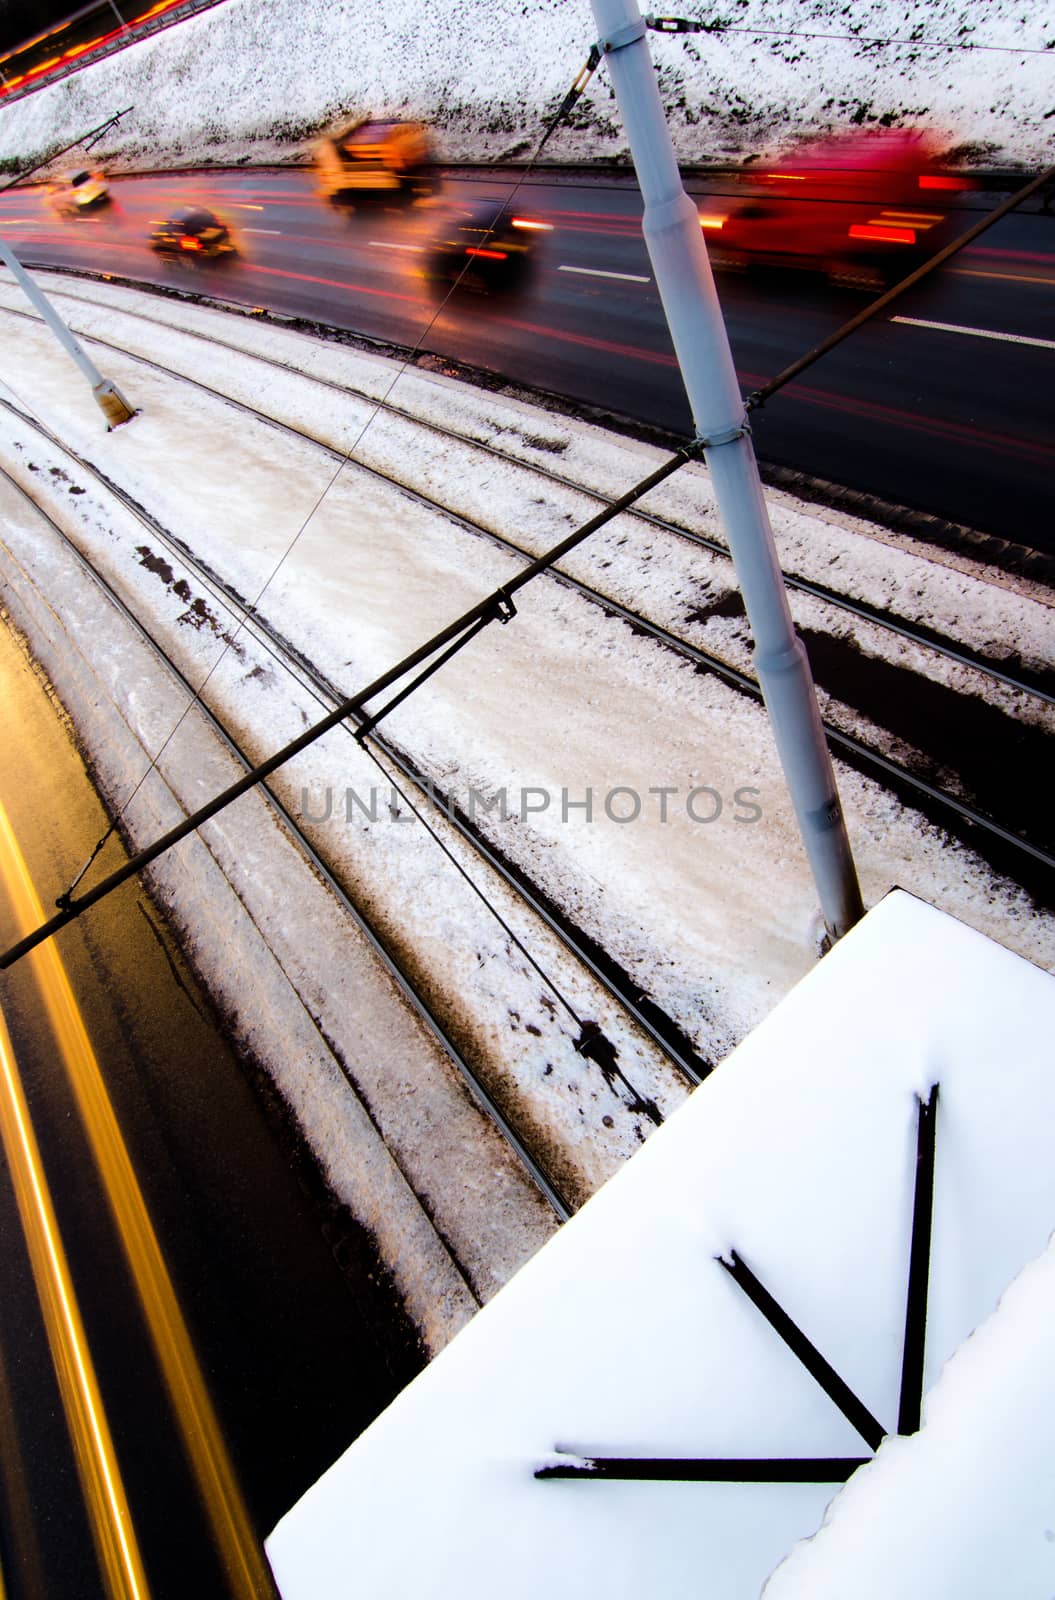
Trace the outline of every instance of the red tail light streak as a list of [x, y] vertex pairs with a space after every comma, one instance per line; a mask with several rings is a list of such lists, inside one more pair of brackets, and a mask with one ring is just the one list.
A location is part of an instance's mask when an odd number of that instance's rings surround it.
[[916, 231], [911, 228], [869, 223], [867, 224], [853, 224], [848, 231], [848, 236], [853, 239], [872, 240], [894, 243], [916, 244]]
[[972, 189], [974, 186], [971, 180], [932, 174], [924, 174], [919, 177], [918, 181], [920, 189], [929, 190], [963, 191]]

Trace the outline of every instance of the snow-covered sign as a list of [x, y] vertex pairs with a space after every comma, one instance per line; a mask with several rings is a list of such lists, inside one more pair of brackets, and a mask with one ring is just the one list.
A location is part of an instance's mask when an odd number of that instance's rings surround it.
[[[1055, 1166], [1049, 1154], [1055, 1115], [1055, 979], [942, 913], [894, 891], [790, 994], [609, 1184], [517, 1275], [278, 1525], [267, 1545], [284, 1600], [342, 1597], [605, 1596], [753, 1600], [796, 1541], [812, 1536], [848, 1473], [847, 1502], [879, 1482], [874, 1516], [848, 1517], [830, 1593], [859, 1593], [853, 1527], [890, 1549], [909, 1536], [929, 1552], [925, 1584], [896, 1593], [963, 1594], [964, 1561], [999, 1539], [1006, 1594], [1016, 1593], [1017, 1508], [1035, 1521], [1030, 1497], [1000, 1496], [998, 1523], [987, 1479], [997, 1472], [1000, 1342], [980, 1335], [956, 1385], [954, 1366], [942, 1388], [986, 1420], [956, 1434], [956, 1586], [942, 1586], [944, 1522], [929, 1528], [924, 1497], [940, 1502], [950, 1453], [919, 1438], [879, 1440], [916, 1426], [920, 1397], [1025, 1266], [1045, 1249], [1055, 1223]], [[917, 1462], [915, 1519], [897, 1509], [898, 1464]], [[830, 1527], [795, 1559], [819, 1559], [839, 1523], [838, 1504]], [[788, 1566], [781, 1595], [814, 1593]], [[983, 1438], [987, 1458], [967, 1467], [975, 1436]], [[1028, 1295], [1010, 1328], [1029, 1326]]]

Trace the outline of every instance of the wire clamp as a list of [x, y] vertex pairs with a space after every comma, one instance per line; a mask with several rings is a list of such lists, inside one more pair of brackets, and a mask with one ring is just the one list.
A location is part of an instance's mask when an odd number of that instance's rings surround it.
[[706, 25], [698, 21], [683, 18], [666, 16], [662, 17], [649, 14], [644, 19], [646, 27], [654, 31], [671, 34], [690, 33], [706, 31]]
[[68, 912], [72, 910], [72, 897], [71, 892], [67, 891], [57, 897], [54, 903], [57, 909], [61, 912]]
[[501, 587], [495, 594], [495, 600], [494, 615], [502, 624], [506, 624], [517, 615], [517, 610], [511, 596]]
[[539, 154], [551, 135], [572, 109], [585, 90], [586, 86], [600, 62], [603, 53], [595, 42], [591, 47], [588, 58], [543, 135], [532, 161], [537, 161]]
[[646, 27], [645, 20], [639, 18], [598, 41], [599, 48], [606, 54], [610, 54], [644, 38]]
[[698, 436], [694, 442], [697, 448], [705, 450], [733, 442], [743, 437], [750, 435], [751, 431], [746, 415], [741, 423], [708, 436]]

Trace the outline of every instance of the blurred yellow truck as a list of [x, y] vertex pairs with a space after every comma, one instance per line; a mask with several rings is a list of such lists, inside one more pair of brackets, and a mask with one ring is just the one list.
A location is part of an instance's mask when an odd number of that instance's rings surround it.
[[324, 198], [337, 205], [399, 197], [409, 199], [431, 194], [439, 186], [431, 166], [433, 154], [428, 133], [424, 126], [414, 122], [360, 120], [336, 135], [323, 139], [316, 148], [315, 163], [317, 183]]

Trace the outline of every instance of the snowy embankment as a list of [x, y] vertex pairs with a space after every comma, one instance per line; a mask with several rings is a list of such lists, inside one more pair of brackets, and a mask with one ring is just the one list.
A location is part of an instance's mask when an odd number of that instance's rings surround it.
[[[589, 0], [443, 0], [423, 11], [419, 0], [391, 0], [383, 9], [361, 0], [227, 0], [223, 4], [0, 110], [0, 164], [35, 160], [128, 105], [134, 112], [96, 148], [95, 158], [117, 168], [305, 159], [318, 132], [354, 116], [419, 116], [434, 128], [441, 160], [526, 159], [579, 71], [597, 32]], [[725, 162], [774, 153], [792, 138], [837, 128], [928, 125], [941, 135], [952, 159], [1030, 165], [1052, 161], [1051, 58], [1055, 21], [1051, 0], [1025, 6], [1014, 0], [931, 0], [926, 6], [895, 0], [738, 0], [736, 7], [689, 0], [681, 14], [722, 27], [720, 31], [650, 40], [678, 158], [685, 163]], [[570, 119], [546, 146], [549, 161], [627, 160], [625, 140], [603, 66]]]
[[[815, 899], [762, 710], [547, 578], [522, 593], [518, 619], [481, 637], [387, 721], [389, 735], [458, 802], [506, 793], [508, 818], [486, 817], [493, 839], [681, 1025], [705, 1059], [719, 1060], [815, 962]], [[158, 890], [240, 1038], [270, 1070], [337, 1191], [370, 1227], [433, 1351], [539, 1246], [554, 1224], [367, 952], [354, 925], [255, 797], [247, 797], [155, 868]], [[112, 351], [99, 359], [142, 414], [109, 436], [77, 369], [2, 283], [6, 396], [94, 466], [243, 596], [333, 684], [351, 693], [504, 579], [518, 564], [512, 555], [352, 464]], [[560, 996], [604, 1027], [638, 1096], [668, 1113], [684, 1099], [684, 1085], [553, 939], [484, 872], [436, 815], [432, 825], [487, 895], [484, 903], [390, 790], [388, 773], [340, 729], [277, 775], [276, 786], [372, 920], [401, 955], [554, 1172], [582, 1200], [623, 1164], [651, 1128], [634, 1097], [580, 1057]], [[581, 495], [553, 488], [525, 528], [522, 466], [495, 461], [485, 482], [414, 418], [452, 423], [526, 463], [560, 454], [562, 472], [588, 486], [620, 493], [656, 463], [650, 447], [380, 358], [227, 312], [39, 275], [75, 329], [110, 337], [328, 442], [449, 504], [542, 544], [581, 518]], [[135, 642], [21, 494], [2, 487], [3, 601], [56, 683], [136, 844], [225, 785], [234, 767]], [[224, 604], [94, 478], [5, 409], [0, 414], [0, 462], [120, 591], [257, 760], [319, 717], [311, 694], [224, 613]], [[779, 495], [771, 510], [788, 566], [835, 571], [864, 599], [913, 612], [979, 650], [1043, 658], [1051, 608], [1038, 597], [875, 539], [867, 524], [810, 513]], [[1055, 965], [1055, 920], [873, 782], [842, 768], [838, 778], [868, 904], [899, 883], [1043, 966]], [[672, 538], [649, 543], [617, 522], [576, 556], [576, 570], [657, 609], [664, 591], [694, 580]], [[656, 508], [714, 527], [707, 473], [693, 466], [655, 495]], [[227, 351], [129, 314], [136, 310], [226, 339]], [[372, 415], [372, 400], [387, 392], [409, 415]], [[511, 944], [491, 905], [523, 941], [542, 974]], [[154, 755], [161, 773], [127, 797]], [[253, 350], [291, 365], [283, 374], [252, 359]], [[760, 818], [734, 799], [749, 788]], [[711, 581], [702, 551], [696, 588]]]

